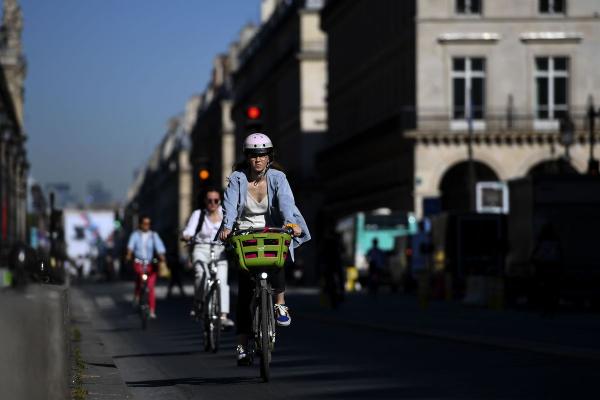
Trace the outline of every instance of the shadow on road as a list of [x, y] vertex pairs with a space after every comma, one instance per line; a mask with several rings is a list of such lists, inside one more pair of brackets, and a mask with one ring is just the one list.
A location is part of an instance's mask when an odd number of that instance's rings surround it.
[[117, 355], [113, 356], [113, 359], [140, 358], [147, 357], [161, 357], [178, 356], [182, 356], [202, 354], [206, 354], [206, 351], [182, 351], [178, 352], [171, 352], [149, 353], [128, 354], [122, 355]]
[[209, 378], [196, 377], [186, 378], [166, 379], [126, 382], [129, 387], [145, 388], [154, 387], [160, 387], [180, 385], [228, 385], [241, 384], [256, 383], [260, 381], [261, 378], [237, 377]]

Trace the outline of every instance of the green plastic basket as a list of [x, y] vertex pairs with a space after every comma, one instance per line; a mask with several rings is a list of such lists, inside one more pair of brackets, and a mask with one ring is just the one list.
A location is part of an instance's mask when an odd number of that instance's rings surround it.
[[234, 247], [241, 269], [250, 270], [256, 268], [275, 267], [279, 268], [283, 267], [289, 251], [289, 246], [292, 239], [289, 233], [264, 232], [235, 235], [230, 239]]

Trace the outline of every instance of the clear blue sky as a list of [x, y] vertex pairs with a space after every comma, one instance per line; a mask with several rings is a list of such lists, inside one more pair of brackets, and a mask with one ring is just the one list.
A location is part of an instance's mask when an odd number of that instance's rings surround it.
[[188, 97], [203, 91], [209, 78], [213, 58], [217, 53], [225, 51], [245, 23], [258, 20], [261, 0], [20, 0], [24, 16], [24, 51], [29, 65], [25, 88], [25, 126], [29, 139], [27, 146], [33, 177], [40, 183], [69, 182], [78, 195], [83, 195], [87, 181], [100, 180], [116, 199], [123, 199], [132, 178], [134, 169], [144, 164], [165, 132], [167, 120], [183, 110]]

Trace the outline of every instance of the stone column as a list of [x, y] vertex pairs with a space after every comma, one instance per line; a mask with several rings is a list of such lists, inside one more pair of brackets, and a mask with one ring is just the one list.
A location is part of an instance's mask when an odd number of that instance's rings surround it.
[[415, 215], [418, 220], [422, 218], [424, 213], [423, 206], [423, 199], [431, 197], [440, 197], [438, 185], [439, 178], [435, 167], [438, 161], [435, 157], [431, 157], [436, 151], [418, 142], [415, 147], [415, 160], [414, 193], [414, 205]]

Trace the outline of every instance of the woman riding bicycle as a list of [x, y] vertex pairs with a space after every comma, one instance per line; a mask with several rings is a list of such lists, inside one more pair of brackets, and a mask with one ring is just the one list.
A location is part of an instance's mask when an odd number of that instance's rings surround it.
[[[128, 241], [126, 257], [127, 262], [133, 261], [133, 267], [136, 274], [135, 290], [134, 295], [134, 304], [138, 305], [140, 300], [140, 294], [143, 272], [149, 276], [147, 280], [150, 312], [150, 318], [156, 319], [156, 312], [155, 285], [157, 277], [157, 266], [154, 261], [155, 254], [161, 262], [165, 262], [165, 255], [166, 249], [159, 235], [150, 229], [151, 225], [151, 219], [145, 215], [140, 218], [139, 229], [132, 233]], [[143, 269], [146, 265], [146, 270]]]
[[[253, 133], [245, 139], [243, 148], [246, 159], [236, 166], [235, 170], [229, 178], [229, 183], [224, 195], [223, 210], [223, 222], [219, 235], [220, 240], [226, 240], [234, 227], [240, 229], [289, 226], [293, 228], [294, 240], [289, 252], [293, 260], [293, 249], [311, 238], [304, 219], [295, 204], [293, 193], [284, 173], [273, 168], [273, 146], [269, 137], [261, 133]], [[251, 361], [251, 356], [247, 350], [248, 338], [251, 332], [251, 311], [249, 305], [251, 301], [253, 286], [249, 272], [240, 269], [237, 311], [237, 322], [238, 344], [236, 349], [239, 365], [248, 365]], [[285, 279], [283, 268], [271, 275], [271, 284], [276, 295], [275, 306], [277, 326], [289, 326], [291, 322], [289, 310], [285, 303]]]
[[194, 304], [190, 315], [195, 317], [205, 293], [203, 292], [209, 265], [211, 261], [211, 246], [217, 261], [217, 276], [220, 281], [221, 307], [221, 325], [226, 328], [233, 327], [233, 322], [228, 317], [230, 301], [230, 291], [228, 283], [228, 265], [223, 246], [219, 243], [215, 243], [215, 238], [222, 222], [221, 194], [216, 188], [208, 188], [202, 197], [203, 209], [196, 209], [189, 218], [186, 228], [182, 231], [182, 238], [188, 242], [193, 241], [192, 261], [195, 272], [195, 285]]

